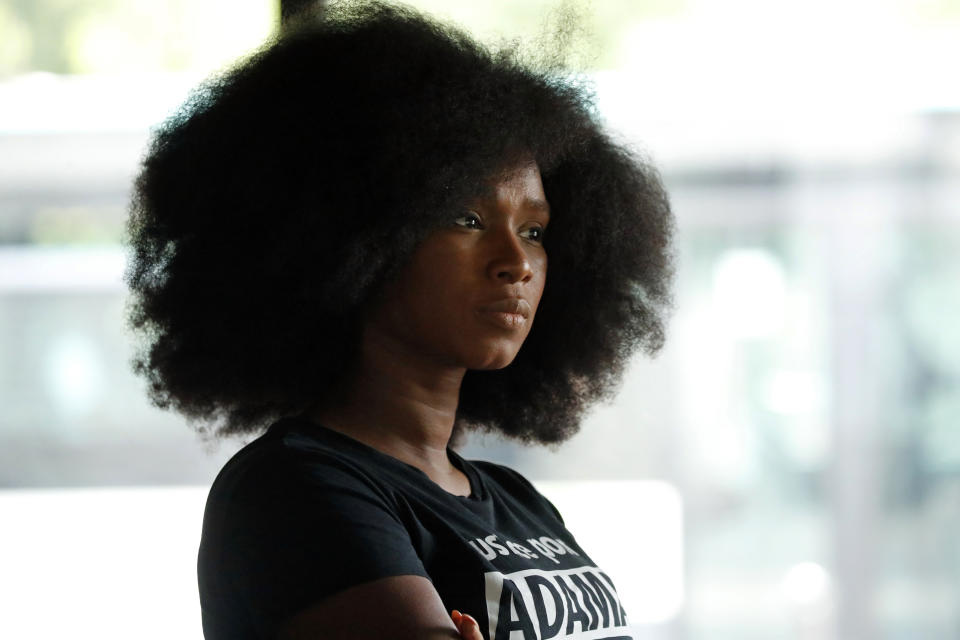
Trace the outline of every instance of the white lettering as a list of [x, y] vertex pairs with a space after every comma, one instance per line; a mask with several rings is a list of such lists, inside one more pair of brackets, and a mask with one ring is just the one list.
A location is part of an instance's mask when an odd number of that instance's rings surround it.
[[539, 540], [530, 537], [527, 541], [533, 548], [543, 556], [548, 558], [558, 565], [560, 561], [555, 559], [555, 553]]
[[[478, 539], [469, 541], [469, 543], [485, 560], [491, 560], [495, 558], [497, 554], [489, 547], [485, 541], [478, 538]], [[478, 542], [482, 546], [482, 550], [478, 544]]]
[[496, 542], [497, 538], [496, 534], [491, 534], [485, 538], [485, 541], [492, 547], [497, 550], [500, 554], [505, 556], [510, 554], [509, 553], [508, 549], [502, 545]]
[[548, 640], [565, 638], [581, 640], [596, 640], [613, 636], [631, 637], [626, 629], [627, 621], [615, 589], [607, 576], [594, 566], [549, 571], [530, 569], [504, 574], [494, 571], [485, 574], [489, 629], [489, 637], [494, 640], [526, 640], [534, 638]]
[[537, 556], [531, 552], [528, 548], [521, 544], [512, 541], [508, 541], [507, 544], [508, 548], [516, 554], [524, 558], [529, 559], [536, 558]]

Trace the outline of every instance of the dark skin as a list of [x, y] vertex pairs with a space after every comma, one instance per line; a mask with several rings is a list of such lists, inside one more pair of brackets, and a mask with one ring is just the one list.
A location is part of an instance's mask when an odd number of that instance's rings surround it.
[[[529, 332], [544, 288], [548, 259], [541, 239], [549, 221], [549, 209], [537, 165], [528, 161], [515, 164], [512, 171], [491, 182], [489, 193], [451, 216], [451, 227], [435, 231], [422, 242], [397, 281], [386, 288], [382, 299], [363, 327], [359, 362], [338, 402], [306, 411], [305, 417], [351, 437], [424, 471], [442, 489], [456, 495], [470, 495], [469, 479], [451, 464], [447, 450], [455, 419], [461, 383], [467, 370], [502, 369], [514, 360]], [[483, 640], [476, 619], [456, 611], [448, 613], [430, 580], [420, 576], [396, 576], [373, 581], [345, 590], [294, 616], [277, 637], [292, 640], [312, 638], [418, 640], [448, 639]], [[493, 310], [486, 309], [499, 300], [503, 306]]]
[[[491, 194], [452, 214], [452, 226], [436, 231], [425, 239], [398, 280], [388, 287], [382, 301], [366, 323], [361, 344], [359, 363], [341, 403], [307, 412], [309, 419], [348, 435], [420, 469], [451, 494], [469, 495], [467, 477], [450, 463], [446, 451], [454, 423], [462, 379], [468, 369], [499, 369], [511, 363], [529, 333], [544, 287], [548, 260], [541, 239], [550, 217], [538, 168], [532, 162], [519, 165], [507, 178], [492, 185]], [[512, 297], [523, 298], [529, 306], [527, 317], [513, 326], [499, 325], [500, 321], [482, 309], [494, 301]]]

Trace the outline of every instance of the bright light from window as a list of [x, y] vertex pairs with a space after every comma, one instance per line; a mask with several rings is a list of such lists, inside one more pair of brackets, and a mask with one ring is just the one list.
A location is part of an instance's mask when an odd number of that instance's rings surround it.
[[713, 301], [715, 317], [732, 337], [744, 339], [773, 337], [783, 328], [785, 316], [786, 287], [783, 269], [778, 259], [767, 251], [759, 249], [736, 249], [723, 254], [715, 269], [713, 281]]
[[102, 395], [103, 375], [101, 360], [95, 346], [89, 338], [81, 334], [68, 334], [59, 337], [51, 346], [48, 355], [48, 380], [55, 399], [63, 414], [73, 416], [86, 414], [94, 407]]
[[679, 614], [684, 602], [683, 521], [681, 495], [675, 487], [663, 481], [590, 481], [554, 482], [538, 481], [535, 486], [560, 510], [567, 527], [595, 563], [613, 579], [631, 624], [655, 624], [668, 622]]

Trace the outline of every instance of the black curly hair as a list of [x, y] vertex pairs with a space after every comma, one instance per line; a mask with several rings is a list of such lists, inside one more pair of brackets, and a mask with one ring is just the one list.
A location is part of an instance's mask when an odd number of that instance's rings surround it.
[[[298, 414], [333, 392], [358, 351], [360, 319], [379, 291], [396, 276], [428, 232], [449, 225], [461, 205], [480, 193], [484, 181], [523, 157], [536, 160], [551, 208], [551, 227], [544, 241], [551, 267], [533, 328], [513, 363], [499, 371], [468, 371], [463, 379], [454, 432], [456, 438], [469, 429], [499, 432], [525, 443], [557, 444], [574, 434], [591, 403], [612, 399], [632, 354], [640, 347], [652, 355], [662, 347], [672, 272], [673, 217], [657, 172], [638, 155], [603, 132], [588, 85], [572, 80], [557, 64], [529, 62], [515, 45], [492, 49], [409, 8], [377, 2], [339, 2], [321, 16], [276, 39], [225, 74], [206, 82], [155, 134], [136, 180], [126, 232], [132, 255], [125, 277], [131, 291], [127, 321], [141, 339], [132, 367], [148, 380], [152, 403], [179, 411], [204, 435], [256, 434], [281, 416]], [[558, 60], [555, 50], [539, 60]]]

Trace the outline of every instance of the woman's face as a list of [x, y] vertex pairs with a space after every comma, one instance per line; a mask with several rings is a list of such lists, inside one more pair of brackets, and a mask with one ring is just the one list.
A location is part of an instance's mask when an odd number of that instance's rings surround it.
[[381, 304], [367, 326], [389, 340], [390, 347], [408, 350], [412, 357], [432, 359], [443, 365], [476, 369], [497, 369], [511, 364], [530, 330], [545, 285], [547, 257], [542, 241], [544, 231], [549, 221], [549, 209], [536, 162], [519, 166], [499, 182], [491, 183], [488, 193], [457, 211], [451, 212], [449, 227], [435, 231], [423, 241], [398, 279], [387, 287]]

